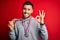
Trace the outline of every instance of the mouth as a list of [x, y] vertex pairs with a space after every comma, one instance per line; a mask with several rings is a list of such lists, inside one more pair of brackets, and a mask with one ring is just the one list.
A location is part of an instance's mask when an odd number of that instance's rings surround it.
[[23, 17], [26, 18], [30, 17], [29, 13], [23, 13]]
[[22, 14], [25, 16], [23, 17], [28, 17], [30, 15], [27, 13]]
[[24, 15], [28, 16], [28, 14], [26, 12]]

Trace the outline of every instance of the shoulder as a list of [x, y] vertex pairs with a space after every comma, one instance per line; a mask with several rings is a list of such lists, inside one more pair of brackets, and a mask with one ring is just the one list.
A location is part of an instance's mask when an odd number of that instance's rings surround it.
[[16, 18], [12, 19], [15, 21], [15, 24], [18, 24], [22, 22], [22, 18], [18, 19]]

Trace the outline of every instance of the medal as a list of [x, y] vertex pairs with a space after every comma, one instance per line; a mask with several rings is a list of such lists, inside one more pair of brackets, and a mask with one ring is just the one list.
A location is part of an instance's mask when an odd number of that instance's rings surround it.
[[31, 18], [30, 17], [29, 22], [27, 27], [27, 29], [25, 24], [23, 20], [22, 23], [24, 30], [25, 34], [24, 35], [25, 37], [29, 37], [29, 33], [27, 32], [29, 28], [30, 24], [30, 22]]
[[24, 35], [26, 37], [28, 37], [29, 35], [26, 31]]

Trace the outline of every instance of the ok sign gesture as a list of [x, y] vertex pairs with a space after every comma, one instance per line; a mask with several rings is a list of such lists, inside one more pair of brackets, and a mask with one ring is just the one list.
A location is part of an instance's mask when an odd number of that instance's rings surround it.
[[39, 17], [38, 14], [35, 18], [39, 23], [44, 24], [44, 21], [45, 13], [43, 9], [41, 14], [41, 11], [39, 9]]

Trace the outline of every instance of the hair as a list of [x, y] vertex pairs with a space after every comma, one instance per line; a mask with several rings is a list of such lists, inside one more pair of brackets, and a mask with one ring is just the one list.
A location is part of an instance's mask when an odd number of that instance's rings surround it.
[[31, 5], [33, 9], [33, 4], [29, 1], [25, 1], [27, 2], [24, 2], [23, 6], [26, 5]]

